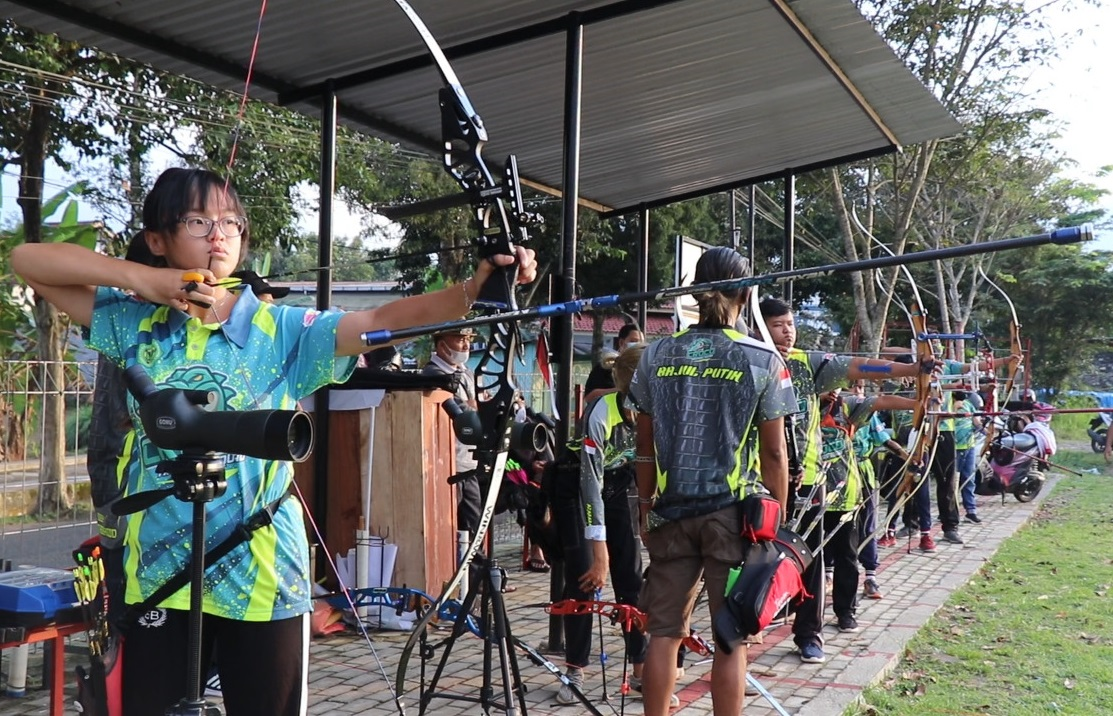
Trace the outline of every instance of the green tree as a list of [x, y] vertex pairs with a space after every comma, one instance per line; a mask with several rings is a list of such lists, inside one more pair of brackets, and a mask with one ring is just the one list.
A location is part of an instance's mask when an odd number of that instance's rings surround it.
[[[1108, 336], [1109, 316], [1113, 310], [1113, 273], [1108, 269], [1113, 263], [1113, 252], [1085, 252], [1076, 246], [1044, 246], [1001, 255], [996, 267], [995, 280], [1010, 296], [1016, 307], [1024, 340], [1031, 339], [1031, 354], [1028, 362], [1033, 386], [1050, 389], [1054, 393], [1076, 387], [1074, 380], [1087, 369], [1094, 354], [1102, 345], [1088, 339]], [[1008, 336], [1008, 317], [997, 301], [992, 306], [995, 318], [985, 326], [990, 335]]]
[[[41, 329], [38, 325], [44, 314], [40, 302], [32, 302], [11, 273], [9, 258], [12, 247], [26, 241], [29, 233], [37, 234], [40, 242], [66, 242], [93, 248], [101, 236], [100, 224], [78, 221], [78, 203], [76, 199], [83, 187], [78, 183], [45, 201], [39, 213], [43, 217], [49, 218], [61, 211], [60, 220], [32, 228], [22, 225], [0, 232], [0, 274], [9, 288], [0, 294], [0, 350], [9, 360], [8, 375], [21, 376], [15, 383], [32, 384], [32, 375], [43, 382], [35, 392], [22, 398], [27, 403], [21, 407], [8, 404], [4, 395], [0, 396], [0, 452], [11, 458], [24, 457], [22, 438], [27, 435], [26, 419], [37, 411], [41, 411], [42, 424], [39, 491], [34, 512], [41, 513], [70, 509], [74, 497], [65, 471], [50, 472], [54, 456], [60, 462], [65, 453], [64, 406], [63, 396], [70, 393], [61, 361], [41, 362], [38, 368], [30, 368], [27, 360], [43, 355], [33, 347], [41, 344]], [[51, 328], [65, 334], [56, 337], [63, 343], [66, 339], [68, 322], [57, 320]], [[38, 327], [40, 340], [33, 340]]]
[[[117, 59], [104, 57], [85, 47], [53, 36], [42, 36], [4, 21], [0, 25], [0, 56], [10, 67], [0, 80], [0, 165], [19, 167], [19, 204], [22, 216], [22, 240], [33, 243], [50, 240], [44, 222], [44, 179], [48, 160], [67, 170], [71, 168], [71, 157], [96, 158], [113, 143], [104, 130], [118, 117], [112, 105], [115, 95], [109, 90], [94, 95], [76, 90], [81, 82], [95, 83], [106, 88], [119, 87], [129, 77], [130, 67]], [[69, 324], [48, 302], [36, 297], [33, 311], [38, 337], [36, 342], [37, 358], [43, 362], [46, 398], [43, 408], [43, 447], [40, 472], [40, 506], [48, 502], [67, 505], [70, 497], [59, 490], [64, 480], [64, 408], [62, 402], [64, 348]]]
[[[870, 237], [876, 237], [895, 253], [997, 239], [1055, 226], [1056, 220], [1085, 209], [1093, 188], [1061, 181], [1065, 160], [1049, 150], [1045, 111], [1030, 106], [1021, 93], [1025, 68], [1054, 58], [1059, 39], [1042, 29], [1047, 12], [1069, 8], [1069, 0], [1034, 7], [1001, 0], [983, 0], [973, 3], [896, 0], [892, 2], [860, 2], [860, 7], [909, 67], [965, 126], [961, 135], [905, 148], [904, 153], [835, 169], [802, 179], [800, 216], [828, 216], [817, 225], [829, 227], [828, 244], [841, 252], [843, 260], [856, 260], [882, 251]], [[957, 330], [970, 319], [973, 296], [980, 288], [976, 270], [984, 256], [913, 269], [934, 323], [944, 330]], [[884, 334], [892, 295], [909, 293], [896, 269], [885, 271], [877, 283], [869, 275], [851, 275], [848, 280], [817, 282], [826, 298], [849, 298], [854, 312], [840, 311], [840, 318], [858, 324], [866, 350], [876, 349]]]

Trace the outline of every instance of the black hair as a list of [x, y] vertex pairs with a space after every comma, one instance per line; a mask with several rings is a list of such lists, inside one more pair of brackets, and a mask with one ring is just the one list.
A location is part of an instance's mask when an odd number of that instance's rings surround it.
[[617, 335], [618, 340], [625, 340], [633, 331], [641, 332], [640, 327], [635, 323], [630, 322], [622, 326]]
[[618, 332], [617, 337], [613, 340], [612, 344], [615, 350], [618, 350], [619, 342], [628, 338], [631, 333], [636, 332], [642, 332], [642, 331], [638, 324], [633, 322], [628, 322], [622, 326]]
[[761, 314], [765, 319], [781, 317], [790, 314], [792, 310], [791, 306], [787, 302], [780, 298], [773, 296], [766, 296], [759, 304]]
[[129, 261], [155, 267], [163, 268], [167, 266], [165, 258], [152, 253], [146, 240], [145, 232], [141, 230], [134, 233], [131, 237], [128, 244], [124, 258]]
[[905, 364], [913, 364], [915, 361], [914, 356], [910, 353], [906, 353], [895, 356], [892, 360], [893, 362]]
[[[706, 250], [697, 262], [693, 279], [694, 284], [723, 280], [747, 278], [750, 274], [748, 262], [734, 249], [727, 247], [717, 247]], [[706, 326], [730, 326], [733, 322], [733, 310], [740, 298], [744, 297], [748, 288], [740, 288], [705, 292], [693, 296], [699, 305], [700, 317], [700, 324]]]
[[[226, 196], [227, 203], [236, 214], [244, 216], [245, 210], [234, 187], [222, 177], [211, 171], [204, 169], [170, 168], [161, 174], [148, 194], [144, 203], [142, 218], [145, 230], [170, 234], [187, 213], [195, 209], [208, 210], [207, 203], [214, 190]], [[250, 224], [244, 226], [241, 236], [241, 261], [245, 257], [250, 235]]]

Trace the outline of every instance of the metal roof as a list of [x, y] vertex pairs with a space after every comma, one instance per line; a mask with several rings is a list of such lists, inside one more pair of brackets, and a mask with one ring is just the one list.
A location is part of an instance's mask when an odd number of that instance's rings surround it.
[[[491, 161], [516, 153], [523, 178], [559, 190], [562, 177], [566, 29], [573, 11], [584, 21], [581, 196], [606, 210], [658, 205], [771, 177], [838, 164], [959, 132], [960, 126], [902, 64], [849, 0], [616, 0], [596, 2], [548, 0], [417, 0], [413, 3], [445, 51], [491, 136], [484, 155]], [[328, 79], [336, 84], [341, 122], [416, 147], [440, 152], [440, 121], [436, 93], [442, 84], [417, 33], [393, 1], [385, 0], [269, 0], [250, 95], [319, 116], [319, 90]], [[0, 0], [0, 8], [14, 21], [235, 91], [242, 91], [260, 9], [260, 0]]]

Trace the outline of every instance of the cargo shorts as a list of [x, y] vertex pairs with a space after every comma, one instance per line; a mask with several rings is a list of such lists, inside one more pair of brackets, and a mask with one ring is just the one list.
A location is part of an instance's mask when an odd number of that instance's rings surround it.
[[743, 543], [738, 505], [734, 504], [710, 514], [668, 522], [648, 533], [645, 545], [650, 557], [649, 573], [641, 594], [640, 607], [647, 615], [647, 633], [652, 636], [683, 639], [690, 635], [690, 622], [695, 601], [699, 593], [701, 575], [706, 583], [710, 615], [714, 615], [723, 603], [729, 569], [741, 564], [743, 557]]

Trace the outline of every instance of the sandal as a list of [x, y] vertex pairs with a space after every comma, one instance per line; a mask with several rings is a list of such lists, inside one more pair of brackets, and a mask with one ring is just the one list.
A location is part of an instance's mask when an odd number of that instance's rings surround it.
[[543, 559], [537, 558], [530, 558], [526, 566], [527, 571], [538, 573], [548, 573], [552, 567]]

